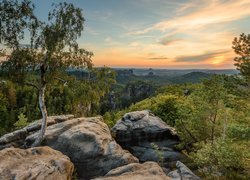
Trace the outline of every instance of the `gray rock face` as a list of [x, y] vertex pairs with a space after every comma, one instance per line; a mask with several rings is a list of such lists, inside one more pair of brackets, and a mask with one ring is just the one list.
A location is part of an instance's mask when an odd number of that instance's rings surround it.
[[70, 180], [72, 177], [74, 167], [69, 158], [58, 151], [54, 150], [49, 147], [38, 147], [36, 148], [31, 148], [26, 150], [22, 149], [14, 148], [7, 148], [0, 151], [0, 179], [5, 180], [10, 180], [14, 179], [18, 180], [31, 179], [44, 180], [42, 179], [51, 180], [59, 179], [62, 180]]
[[157, 141], [166, 139], [166, 137], [170, 140], [172, 140], [171, 143], [178, 142], [179, 139], [175, 132], [174, 128], [173, 128], [169, 126], [158, 117], [146, 110], [143, 111], [138, 111], [132, 112], [125, 114], [121, 120], [119, 120], [111, 130], [116, 140], [119, 144], [123, 144], [125, 146], [137, 145], [139, 143], [146, 142], [144, 141], [159, 140]]
[[[71, 115], [53, 116], [48, 118], [48, 126], [46, 131], [45, 138], [42, 145], [50, 146], [54, 149], [61, 151], [64, 154], [70, 157], [71, 161], [75, 164], [79, 178], [89, 179], [96, 176], [105, 175], [109, 171], [114, 168], [131, 163], [138, 162], [138, 159], [133, 156], [127, 151], [122, 149], [114, 140], [111, 136], [109, 129], [100, 117], [86, 118], [75, 118]], [[41, 125], [40, 121], [35, 121], [35, 122], [21, 129], [5, 135], [0, 138], [0, 150], [9, 147], [29, 147], [33, 143], [37, 136]]]
[[[158, 146], [159, 149], [157, 151], [154, 147], [153, 149], [154, 145], [150, 146], [152, 147], [134, 146], [131, 147], [131, 148], [133, 155], [139, 158], [141, 162], [152, 161], [164, 163], [162, 164], [166, 166], [166, 167], [171, 166], [170, 162], [174, 162], [182, 158], [183, 158], [181, 153], [170, 148], [167, 148], [162, 146]], [[161, 162], [162, 161], [164, 162]]]
[[[138, 159], [131, 155], [128, 151], [124, 150], [115, 142], [111, 136], [108, 126], [103, 122], [101, 117], [96, 117], [92, 118], [77, 118], [49, 126], [46, 131], [45, 139], [42, 144], [52, 147], [52, 148], [60, 151], [64, 154], [68, 156], [74, 164], [76, 168], [79, 178], [88, 179], [98, 176], [104, 175], [109, 171], [114, 168], [131, 163], [138, 162]], [[38, 134], [38, 132], [27, 137], [25, 141], [27, 147], [34, 142]]]
[[176, 166], [177, 170], [172, 171], [168, 173], [168, 176], [172, 178], [174, 180], [200, 180], [200, 178], [194, 174], [191, 170], [182, 163], [179, 161], [177, 161]]
[[166, 167], [172, 164], [171, 162], [175, 162], [185, 157], [179, 152], [174, 150], [174, 146], [179, 143], [179, 139], [174, 129], [168, 125], [159, 118], [146, 109], [142, 111], [138, 111], [132, 112], [125, 114], [121, 120], [119, 120], [111, 130], [114, 137], [119, 144], [124, 148], [129, 150], [134, 156], [138, 157], [141, 162], [150, 161], [157, 161], [155, 162], [163, 161], [163, 163]]
[[94, 180], [118, 180], [116, 179], [123, 180], [170, 180], [170, 178], [166, 176], [166, 175], [162, 169], [157, 163], [153, 162], [146, 162], [142, 164], [136, 163], [131, 163], [131, 164], [116, 168], [107, 173], [104, 177], [97, 178]]
[[[0, 150], [9, 147], [21, 147], [23, 146], [23, 142], [27, 136], [41, 129], [41, 120], [38, 120], [21, 129], [4, 135], [5, 136], [0, 137]], [[59, 116], [52, 116], [48, 117], [47, 126], [66, 121], [73, 118], [75, 116], [71, 115], [63, 115]]]

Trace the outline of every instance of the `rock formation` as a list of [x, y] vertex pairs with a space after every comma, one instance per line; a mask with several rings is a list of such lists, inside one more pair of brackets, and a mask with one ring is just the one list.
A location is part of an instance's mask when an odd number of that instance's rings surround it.
[[[138, 159], [133, 156], [127, 151], [122, 149], [114, 140], [111, 136], [108, 126], [103, 121], [101, 117], [85, 118], [58, 118], [60, 119], [59, 123], [54, 123], [56, 118], [50, 118], [50, 123], [46, 131], [45, 138], [42, 145], [50, 146], [68, 156], [75, 165], [79, 178], [84, 178], [88, 179], [97, 176], [105, 175], [109, 171], [114, 168], [134, 162], [138, 162]], [[0, 145], [3, 147], [13, 146], [18, 147], [29, 147], [33, 143], [39, 133], [35, 127], [39, 126], [38, 121], [18, 131], [7, 134], [0, 138]], [[29, 129], [36, 129], [36, 131], [32, 131]], [[25, 132], [23, 134], [19, 132]]]
[[123, 180], [166, 180], [170, 180], [170, 178], [166, 176], [166, 175], [162, 169], [157, 163], [153, 162], [146, 162], [142, 164], [136, 163], [131, 163], [131, 164], [116, 168], [107, 173], [104, 177], [97, 178], [94, 180], [118, 180], [116, 179]]
[[[164, 179], [168, 180], [170, 177], [174, 179], [187, 179], [198, 178], [185, 165], [180, 162], [176, 164], [177, 170], [170, 172], [165, 170], [155, 162], [159, 162], [167, 168], [170, 162], [174, 163], [182, 158], [182, 154], [174, 149], [174, 146], [180, 142], [174, 130], [160, 119], [147, 110], [128, 113], [120, 120], [116, 124], [112, 129], [112, 133], [117, 141], [121, 146], [112, 138], [109, 128], [103, 121], [101, 117], [75, 118], [71, 115], [49, 117], [48, 126], [46, 131], [45, 138], [42, 145], [47, 147], [42, 147], [32, 148], [24, 150], [18, 148], [28, 148], [35, 140], [38, 134], [41, 124], [37, 121], [21, 129], [5, 135], [0, 138], [0, 155], [0, 179], [70, 179], [73, 171], [73, 163], [76, 170], [78, 179], [90, 179], [94, 178], [101, 179], [149, 179]], [[139, 160], [147, 163], [138, 164]], [[122, 146], [130, 151], [123, 150]], [[156, 161], [154, 162], [145, 162], [147, 161]]]
[[18, 180], [25, 179], [32, 179], [43, 180], [41, 179], [52, 180], [58, 179], [63, 180], [70, 180], [72, 177], [74, 167], [69, 158], [58, 151], [54, 150], [49, 147], [38, 147], [32, 148], [26, 150], [22, 149], [14, 148], [7, 148], [0, 151], [0, 179], [5, 180], [10, 180], [14, 179]]
[[172, 178], [170, 179], [177, 180], [200, 180], [200, 178], [193, 173], [189, 168], [185, 166], [182, 162], [178, 161], [177, 160], [176, 167], [177, 169], [168, 173], [168, 176]]
[[[27, 126], [23, 128], [10, 133], [3, 135], [5, 136], [0, 137], [0, 150], [9, 147], [22, 147], [24, 141], [27, 136], [41, 129], [41, 120], [37, 120]], [[60, 116], [52, 116], [48, 117], [47, 127], [48, 126], [50, 126], [54, 124], [66, 121], [73, 118], [75, 116], [71, 115], [62, 115]]]
[[175, 145], [179, 144], [179, 139], [175, 132], [174, 128], [169, 126], [158, 117], [153, 114], [147, 110], [142, 111], [137, 111], [128, 113], [123, 116], [121, 120], [119, 120], [111, 130], [114, 137], [117, 142], [124, 148], [129, 150], [134, 156], [138, 157], [141, 162], [152, 161], [157, 161], [155, 162], [163, 161], [165, 166], [169, 166], [171, 163], [181, 159], [185, 156], [175, 150]]

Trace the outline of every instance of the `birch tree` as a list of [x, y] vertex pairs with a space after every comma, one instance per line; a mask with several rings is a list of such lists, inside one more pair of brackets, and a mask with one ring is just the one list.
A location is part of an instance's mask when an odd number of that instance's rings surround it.
[[39, 94], [39, 106], [42, 116], [41, 129], [36, 140], [31, 146], [39, 146], [43, 140], [47, 125], [48, 114], [46, 109], [45, 98], [46, 87], [55, 79], [60, 80], [60, 77], [57, 77], [59, 71], [69, 68], [91, 68], [92, 66], [91, 58], [93, 53], [78, 47], [77, 39], [80, 37], [84, 27], [84, 18], [82, 12], [82, 10], [69, 3], [52, 4], [53, 9], [48, 14], [47, 21], [43, 22], [41, 21], [35, 16], [34, 11], [35, 7], [30, 0], [25, 0], [21, 1], [15, 0], [0, 0], [0, 37], [1, 47], [6, 48], [5, 55], [0, 54], [6, 58], [1, 64], [1, 68], [11, 73], [21, 75], [28, 74], [32, 72], [37, 73], [39, 78], [28, 82], [24, 77], [24, 83], [32, 86], [38, 90]]

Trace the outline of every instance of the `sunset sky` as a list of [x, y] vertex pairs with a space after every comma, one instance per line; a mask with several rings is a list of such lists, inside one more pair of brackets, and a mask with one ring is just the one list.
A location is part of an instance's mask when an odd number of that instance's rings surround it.
[[[192, 1], [179, 0], [79, 0], [66, 1], [71, 2], [83, 9], [85, 20], [85, 29], [82, 36], [78, 41], [81, 47], [85, 48], [94, 52], [93, 63], [97, 66], [125, 67], [152, 68], [184, 69], [195, 68], [209, 68], [213, 69], [230, 68], [234, 68], [233, 63], [233, 59], [235, 55], [231, 47], [233, 38], [243, 32], [249, 35], [250, 31], [250, 0], [190, 0]], [[47, 16], [48, 11], [51, 7], [51, 3], [61, 1], [41, 0], [34, 0], [37, 15], [44, 20]]]

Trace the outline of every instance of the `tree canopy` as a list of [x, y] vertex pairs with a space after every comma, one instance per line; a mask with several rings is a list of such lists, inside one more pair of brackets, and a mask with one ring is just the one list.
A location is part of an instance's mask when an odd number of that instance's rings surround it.
[[242, 75], [242, 77], [243, 75], [249, 84], [250, 84], [250, 34], [248, 34], [248, 35], [243, 33], [237, 38], [236, 36], [233, 42], [233, 48], [236, 54], [240, 56], [239, 57], [235, 57], [235, 65]]
[[[66, 2], [57, 4], [53, 4], [54, 9], [50, 11], [46, 22], [42, 22], [35, 16], [34, 11], [35, 7], [30, 0], [16, 1], [18, 0], [2, 0], [0, 4], [0, 40], [10, 53], [7, 55], [7, 59], [3, 63], [1, 67], [9, 73], [17, 73], [21, 79], [24, 79], [25, 73], [36, 72], [39, 74], [39, 78], [34, 80], [33, 82], [24, 82], [36, 88], [39, 92], [39, 104], [43, 119], [42, 124], [41, 131], [34, 145], [39, 145], [43, 138], [47, 124], [47, 111], [45, 101], [45, 93], [47, 85], [56, 78], [60, 79], [57, 75], [58, 71], [68, 68], [91, 68], [92, 66], [91, 58], [93, 53], [78, 47], [77, 39], [80, 37], [84, 26], [84, 19], [81, 9], [76, 7], [72, 4]], [[27, 42], [25, 46], [21, 42]]]

